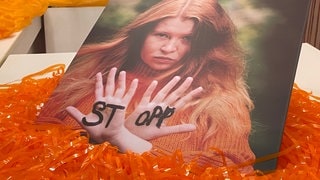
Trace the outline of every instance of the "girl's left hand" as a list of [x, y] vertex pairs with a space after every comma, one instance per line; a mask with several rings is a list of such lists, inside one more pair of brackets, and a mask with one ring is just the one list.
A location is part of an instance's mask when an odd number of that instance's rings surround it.
[[157, 81], [153, 81], [145, 92], [140, 102], [134, 111], [134, 112], [129, 115], [126, 120], [125, 123], [126, 128], [132, 133], [146, 140], [152, 139], [175, 133], [179, 133], [188, 132], [192, 131], [196, 129], [195, 125], [191, 124], [182, 124], [171, 126], [166, 126], [163, 122], [165, 119], [170, 117], [176, 111], [184, 107], [192, 101], [196, 97], [203, 91], [202, 87], [199, 87], [187, 93], [185, 93], [191, 85], [193, 78], [189, 77], [180, 85], [177, 89], [170, 93], [170, 92], [174, 87], [181, 79], [180, 77], [176, 76], [164, 87], [159, 91], [153, 99], [150, 98], [155, 89], [157, 85]]

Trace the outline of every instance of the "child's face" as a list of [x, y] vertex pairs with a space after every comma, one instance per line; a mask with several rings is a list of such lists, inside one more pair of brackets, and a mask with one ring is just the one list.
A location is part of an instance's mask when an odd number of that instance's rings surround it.
[[178, 17], [173, 18], [168, 18], [163, 20], [147, 35], [142, 47], [141, 52], [141, 58], [146, 65], [155, 70], [166, 70], [180, 62], [186, 54], [190, 51], [191, 45], [191, 36], [193, 32], [194, 25], [194, 21], [190, 19], [182, 19]]

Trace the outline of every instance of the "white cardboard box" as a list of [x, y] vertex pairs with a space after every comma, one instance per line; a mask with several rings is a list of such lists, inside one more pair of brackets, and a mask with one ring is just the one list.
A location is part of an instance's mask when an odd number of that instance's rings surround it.
[[307, 43], [302, 43], [302, 48], [300, 54], [298, 65], [295, 78], [295, 82], [303, 90], [312, 92], [315, 96], [320, 96], [320, 50], [319, 50]]
[[28, 53], [41, 28], [42, 26], [41, 21], [41, 17], [36, 17], [38, 18], [34, 18], [31, 24], [22, 30], [18, 32], [14, 33], [9, 37], [8, 38], [0, 39], [0, 67], [2, 66], [1, 65], [8, 56], [8, 55], [13, 54], [24, 54]]
[[72, 52], [77, 52], [80, 47], [89, 33], [95, 23], [99, 17], [104, 8], [105, 7], [75, 7], [73, 8], [49, 8], [44, 15], [45, 40], [46, 44], [46, 53]]

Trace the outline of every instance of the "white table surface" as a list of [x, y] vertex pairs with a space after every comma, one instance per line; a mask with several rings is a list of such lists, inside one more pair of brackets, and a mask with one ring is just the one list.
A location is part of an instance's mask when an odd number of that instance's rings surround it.
[[19, 81], [24, 77], [27, 75], [40, 71], [52, 65], [57, 64], [65, 64], [67, 68], [76, 54], [75, 52], [71, 52], [69, 53], [58, 53], [36, 54], [24, 54], [10, 55], [3, 64], [0, 69], [0, 84], [2, 84], [14, 82]]

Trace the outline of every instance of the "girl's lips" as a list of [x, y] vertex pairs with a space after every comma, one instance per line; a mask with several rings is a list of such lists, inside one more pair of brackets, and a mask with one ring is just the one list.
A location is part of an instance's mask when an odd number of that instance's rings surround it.
[[173, 61], [175, 60], [169, 57], [157, 56], [155, 57], [154, 58], [160, 61], [169, 61], [167, 62], [172, 61]]

